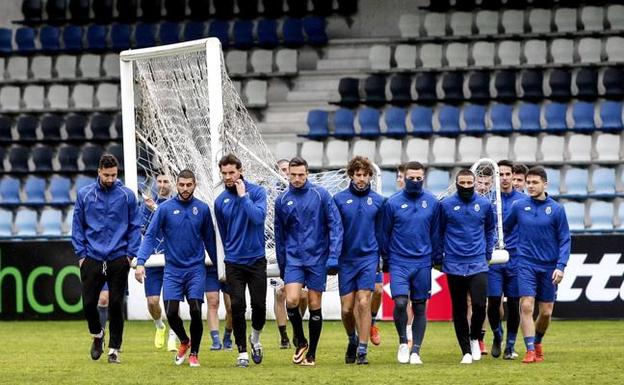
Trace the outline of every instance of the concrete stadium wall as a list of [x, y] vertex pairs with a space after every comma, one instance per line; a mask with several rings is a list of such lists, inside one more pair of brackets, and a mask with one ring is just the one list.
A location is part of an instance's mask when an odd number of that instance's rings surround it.
[[21, 6], [22, 0], [4, 0], [0, 2], [0, 27], [16, 29], [19, 25], [11, 23], [14, 21], [23, 19], [21, 10]]

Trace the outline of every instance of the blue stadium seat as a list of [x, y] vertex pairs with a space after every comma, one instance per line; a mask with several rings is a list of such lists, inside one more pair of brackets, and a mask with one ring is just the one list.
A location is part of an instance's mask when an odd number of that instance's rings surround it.
[[221, 43], [223, 49], [229, 48], [229, 29], [230, 27], [228, 21], [218, 20], [212, 20], [209, 26], [208, 35], [211, 37], [215, 37], [219, 39]]
[[125, 23], [134, 23], [137, 18], [137, 4], [138, 0], [127, 0], [125, 1], [121, 1], [117, 2], [118, 19]]
[[161, 17], [162, 5], [162, 0], [141, 0], [141, 4], [140, 6], [142, 13], [142, 20], [149, 22], [155, 22], [159, 21]]
[[213, 1], [214, 11], [214, 16], [219, 19], [223, 20], [227, 20], [233, 18], [234, 14], [234, 1]]
[[111, 41], [112, 49], [116, 51], [129, 50], [130, 46], [131, 26], [127, 24], [114, 24], [111, 28]]
[[34, 205], [41, 204], [45, 203], [45, 196], [46, 180], [41, 177], [31, 175], [27, 177], [24, 186], [25, 199], [24, 203], [30, 205]]
[[93, 177], [81, 174], [79, 174], [76, 178], [74, 184], [74, 186], [76, 194], [83, 188], [90, 184], [95, 182], [97, 180]]
[[553, 168], [544, 168], [547, 174], [548, 184], [548, 193], [553, 196], [557, 196], [560, 195], [561, 180], [560, 175], [560, 170]]
[[69, 0], [69, 9], [71, 16], [71, 20], [80, 24], [84, 24], [88, 22], [90, 17], [90, 6], [91, 0]]
[[620, 131], [624, 129], [622, 121], [622, 102], [616, 101], [604, 100], [600, 105], [600, 117], [602, 121], [602, 125], [601, 129], [604, 131]]
[[105, 152], [111, 154], [115, 156], [119, 162], [119, 167], [118, 167], [120, 171], [123, 171], [124, 167], [124, 157], [123, 148], [122, 144], [118, 143], [111, 143], [106, 147]]
[[0, 237], [5, 237], [3, 238], [11, 237], [13, 232], [13, 215], [12, 211], [7, 210], [3, 208], [0, 208]]
[[137, 23], [135, 30], [135, 48], [143, 48], [152, 47], [156, 45], [156, 24], [150, 23]]
[[340, 97], [340, 104], [349, 106], [359, 104], [360, 100], [359, 91], [359, 79], [353, 78], [347, 77], [349, 78], [341, 78], [339, 82], [338, 90]]
[[448, 171], [436, 169], [430, 169], [426, 176], [426, 184], [427, 188], [432, 194], [437, 195], [447, 190], [449, 186], [450, 175]]
[[610, 98], [622, 98], [624, 95], [624, 70], [618, 67], [609, 67], [604, 71], [603, 78], [603, 85], [605, 89], [605, 97]]
[[53, 170], [52, 160], [54, 156], [54, 150], [50, 147], [46, 145], [38, 146], [32, 149], [32, 159], [34, 166], [34, 172], [49, 172]]
[[385, 76], [380, 74], [373, 74], [366, 78], [364, 82], [365, 99], [365, 103], [370, 105], [379, 106], [385, 104], [386, 102], [385, 90], [386, 80]]
[[[0, 115], [0, 143], [10, 143], [13, 141], [12, 136], [12, 131], [13, 119], [8, 116]], [[0, 163], [4, 160], [0, 158]]]
[[530, 69], [524, 70], [521, 74], [521, 88], [523, 92], [523, 98], [527, 100], [533, 100], [540, 101], [544, 98], [543, 89], [543, 71], [540, 69]]
[[486, 101], [490, 99], [490, 76], [489, 72], [485, 71], [476, 71], [471, 74], [468, 79], [468, 86], [470, 93], [470, 100], [473, 102], [482, 102]]
[[37, 235], [37, 211], [30, 209], [24, 208], [17, 211], [15, 218], [15, 233], [16, 237], [33, 237]]
[[460, 111], [459, 107], [451, 105], [445, 105], [440, 108], [438, 116], [439, 123], [439, 127], [438, 133], [444, 135], [455, 135], [459, 134], [460, 128], [459, 121], [460, 115]]
[[258, 46], [262, 48], [269, 49], [276, 48], [279, 44], [279, 38], [277, 32], [277, 24], [276, 20], [272, 19], [260, 19], [257, 25]]
[[0, 172], [5, 172], [4, 161], [6, 153], [6, 150], [4, 146], [0, 146]]
[[575, 231], [581, 231], [585, 229], [584, 218], [585, 220], [585, 207], [583, 203], [575, 202], [568, 202], [563, 203], [564, 208], [566, 213], [570, 230]]
[[204, 22], [198, 21], [190, 21], [185, 24], [184, 31], [184, 40], [187, 41], [202, 39], [206, 36], [206, 26]]
[[385, 111], [384, 115], [384, 119], [386, 126], [386, 136], [392, 136], [390, 137], [401, 136], [405, 136], [407, 132], [406, 126], [406, 122], [407, 110], [403, 108], [391, 107]]
[[566, 196], [570, 197], [584, 197], [588, 194], [587, 190], [588, 182], [588, 169], [571, 168], [566, 171], [565, 176]]
[[419, 103], [432, 103], [438, 100], [437, 94], [436, 87], [437, 78], [436, 80], [436, 74], [432, 72], [422, 72], [416, 76], [415, 83], [415, 88], [417, 95], [417, 99]]
[[14, 177], [9, 175], [4, 175], [0, 181], [0, 203], [2, 206], [9, 205], [16, 205], [21, 202], [20, 197], [20, 180]]
[[284, 15], [284, 0], [262, 0], [263, 7], [264, 11], [263, 10], [263, 15], [268, 18], [277, 19]]
[[176, 22], [180, 22], [184, 20], [186, 15], [186, 2], [177, 0], [165, 0], [164, 5], [165, 7], [166, 19], [172, 21]]
[[40, 32], [39, 39], [41, 43], [41, 50], [45, 53], [52, 54], [57, 53], [60, 49], [60, 31], [59, 27], [46, 25], [41, 28]]
[[13, 35], [12, 34], [12, 30], [7, 28], [0, 28], [0, 54], [9, 54], [13, 51], [12, 44]]
[[537, 133], [541, 130], [540, 119], [540, 104], [528, 103], [523, 103], [519, 105], [518, 116], [520, 123], [519, 131], [527, 133]]
[[513, 128], [512, 121], [513, 105], [509, 104], [496, 103], [490, 106], [490, 117], [492, 125], [491, 127], [491, 131], [496, 132], [511, 132]]
[[334, 136], [338, 138], [350, 138], [354, 136], [354, 120], [355, 116], [353, 110], [345, 108], [340, 108], [335, 112], [334, 117], [334, 125], [335, 129]]
[[333, 12], [333, 0], [312, 0], [312, 4], [313, 8], [312, 12], [314, 15], [323, 16], [330, 16]]
[[568, 70], [560, 69], [554, 69], [550, 74], [549, 79], [549, 83], [551, 90], [550, 98], [555, 100], [564, 101], [568, 101], [571, 97], [571, 74]]
[[485, 122], [486, 108], [484, 105], [476, 104], [471, 104], [465, 106], [463, 110], [463, 117], [465, 124], [466, 129], [465, 130], [466, 133], [479, 134], [483, 134], [485, 131]]
[[68, 0], [48, 0], [46, 3], [46, 12], [49, 20], [56, 22], [63, 21], [66, 19], [67, 6]]
[[107, 43], [106, 39], [108, 34], [108, 25], [92, 24], [87, 29], [87, 47], [90, 51], [97, 52], [104, 52], [107, 48]]
[[237, 1], [238, 9], [238, 17], [245, 19], [255, 19], [258, 15], [258, 0], [254, 0], [250, 1]]
[[603, 167], [595, 169], [592, 173], [592, 191], [590, 195], [595, 196], [601, 196], [612, 197], [616, 193], [615, 189], [616, 183], [616, 174], [614, 168], [601, 168]]
[[67, 145], [59, 147], [58, 155], [58, 159], [60, 166], [60, 171], [65, 172], [74, 172], [78, 171], [78, 158], [80, 153], [79, 149], [75, 146], [71, 145]]
[[499, 71], [495, 76], [494, 85], [497, 93], [496, 98], [503, 101], [514, 101], [517, 99], [516, 88], [516, 72], [509, 70]]
[[423, 106], [414, 106], [410, 111], [410, 121], [412, 125], [413, 130], [413, 134], [418, 135], [429, 135], [433, 133], [432, 119], [433, 117], [433, 111], [431, 107]]
[[614, 206], [612, 202], [598, 201], [592, 201], [589, 206], [589, 216], [591, 224], [590, 229], [596, 231], [609, 231], [613, 230], [613, 226]]
[[66, 205], [71, 203], [70, 191], [71, 189], [71, 181], [68, 177], [57, 175], [53, 175], [50, 179], [50, 185], [49, 189], [50, 195], [50, 203], [55, 204]]
[[112, 122], [112, 117], [107, 114], [95, 113], [91, 118], [89, 126], [93, 135], [92, 139], [99, 140], [108, 140], [111, 138], [110, 129]]
[[42, 19], [43, 5], [43, 0], [23, 0], [21, 7], [22, 13], [26, 21], [39, 21]]
[[30, 115], [21, 115], [17, 120], [16, 125], [16, 129], [18, 133], [20, 141], [37, 141], [37, 136], [36, 131], [39, 123], [37, 117]]
[[581, 68], [576, 76], [576, 85], [578, 90], [577, 97], [580, 99], [591, 100], [595, 99], [598, 95], [598, 73], [596, 69], [592, 68]]
[[286, 0], [286, 2], [288, 6], [288, 15], [295, 17], [301, 17], [305, 16], [308, 12], [307, 7], [307, 1], [295, 0]]
[[92, 6], [95, 22], [99, 24], [106, 24], [110, 23], [113, 17], [113, 0], [93, 0]]
[[392, 96], [391, 104], [399, 105], [403, 106], [412, 103], [411, 88], [411, 76], [404, 74], [396, 74], [390, 78], [389, 85], [390, 92]]
[[61, 116], [54, 114], [49, 114], [43, 116], [41, 120], [41, 130], [43, 137], [43, 141], [57, 141], [61, 140], [61, 135], [60, 131], [63, 124], [63, 119]]
[[15, 36], [15, 40], [17, 47], [17, 51], [21, 54], [30, 54], [35, 52], [35, 29], [28, 27], [21, 27], [16, 30]]
[[234, 22], [233, 29], [233, 38], [234, 42], [233, 44], [235, 48], [245, 50], [252, 48], [254, 45], [253, 26], [253, 22], [249, 20], [238, 20]]
[[9, 148], [8, 153], [8, 159], [11, 166], [11, 173], [27, 173], [29, 170], [28, 161], [30, 154], [29, 148], [20, 145]]
[[61, 236], [63, 231], [62, 228], [62, 214], [61, 210], [53, 208], [46, 208], [42, 211], [40, 220], [39, 225], [41, 229], [41, 235], [48, 237], [54, 237]]
[[190, 12], [189, 18], [193, 21], [203, 21], [207, 20], [210, 16], [210, 2], [203, 0], [188, 0], [188, 4]]
[[573, 129], [576, 131], [592, 131], [595, 129], [594, 116], [594, 104], [590, 102], [578, 101], [572, 105], [572, 113], [574, 121]]
[[397, 191], [396, 184], [396, 173], [392, 171], [386, 170], [382, 170], [382, 192], [381, 192], [383, 196], [388, 197], [392, 195]]
[[84, 166], [83, 170], [89, 172], [94, 172], [98, 170], [99, 160], [104, 153], [103, 148], [99, 146], [91, 144], [87, 144], [82, 148], [81, 153], [81, 158]]
[[308, 136], [311, 138], [326, 138], [329, 134], [328, 119], [329, 115], [327, 111], [319, 110], [312, 110], [308, 112], [307, 121], [308, 129], [309, 127]]
[[464, 100], [463, 89], [463, 79], [464, 81], [463, 73], [459, 72], [448, 72], [443, 75], [442, 80], [442, 87], [444, 94], [444, 100], [447, 102], [458, 102]]
[[85, 131], [87, 124], [87, 119], [84, 115], [80, 114], [71, 114], [65, 117], [65, 128], [67, 135], [67, 140], [86, 140], [86, 135]]
[[313, 46], [322, 46], [326, 45], [328, 41], [328, 37], [325, 29], [326, 27], [326, 22], [325, 18], [321, 17], [313, 17], [304, 17], [303, 24], [303, 28], [307, 37], [307, 43]]
[[65, 51], [73, 53], [77, 53], [82, 52], [83, 48], [82, 35], [83, 30], [82, 27], [74, 25], [69, 25], [63, 28], [62, 38], [64, 46]]
[[553, 133], [561, 132], [565, 132], [567, 129], [567, 123], [566, 116], [568, 105], [563, 103], [554, 102], [546, 104], [544, 113], [546, 122], [546, 131]]
[[173, 22], [163, 22], [160, 27], [159, 34], [159, 39], [161, 44], [173, 44], [179, 42], [180, 40], [179, 36], [181, 27], [179, 23]]
[[301, 19], [293, 18], [286, 18], [283, 22], [282, 26], [282, 30], [283, 42], [286, 47], [291, 48], [298, 48], [302, 47], [305, 43], [303, 32], [303, 25]]
[[377, 138], [380, 134], [380, 114], [379, 110], [372, 108], [364, 107], [359, 110], [358, 115], [358, 120], [360, 127], [360, 136], [370, 138]]

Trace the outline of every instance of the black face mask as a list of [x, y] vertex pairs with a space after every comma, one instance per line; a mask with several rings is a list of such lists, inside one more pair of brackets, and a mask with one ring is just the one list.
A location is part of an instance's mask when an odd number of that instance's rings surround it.
[[419, 180], [414, 180], [406, 178], [405, 181], [405, 191], [410, 195], [417, 195], [421, 193], [422, 192], [423, 184], [423, 180], [417, 181]]
[[354, 195], [359, 196], [363, 196], [367, 195], [370, 190], [370, 184], [367, 184], [365, 188], [363, 189], [359, 189], [355, 184], [353, 181], [351, 181], [349, 187], [350, 190]]
[[470, 187], [465, 187], [461, 186], [458, 184], [456, 184], [456, 187], [458, 195], [463, 201], [468, 201], [473, 197], [474, 193], [474, 186]]

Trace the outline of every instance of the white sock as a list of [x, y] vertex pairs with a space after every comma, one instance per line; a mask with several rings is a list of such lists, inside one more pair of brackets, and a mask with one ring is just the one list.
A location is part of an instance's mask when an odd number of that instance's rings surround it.
[[247, 359], [247, 360], [249, 359], [248, 354], [247, 352], [242, 352], [244, 353], [239, 353], [238, 359]]
[[412, 326], [410, 323], [406, 328], [406, 335], [408, 340], [412, 340]]
[[157, 319], [159, 320], [154, 320], [154, 325], [155, 323], [156, 328], [160, 329], [164, 329], [165, 327], [164, 323], [163, 323], [162, 319]]
[[169, 331], [169, 338], [177, 338], [176, 334], [175, 333], [171, 328]]
[[114, 353], [118, 353], [118, 350], [116, 349], [111, 349], [113, 348], [109, 349], [109, 351], [108, 355], [110, 355]]
[[104, 330], [101, 330], [100, 333], [96, 334], [91, 335], [95, 338], [102, 338], [104, 334]]
[[250, 339], [252, 344], [255, 346], [256, 345], [260, 342], [259, 340], [261, 331], [260, 330], [256, 330], [252, 328], [252, 331]]

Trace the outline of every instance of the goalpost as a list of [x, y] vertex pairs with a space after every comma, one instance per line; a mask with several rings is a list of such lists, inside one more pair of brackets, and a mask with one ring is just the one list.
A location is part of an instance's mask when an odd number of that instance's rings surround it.
[[[212, 206], [215, 199], [223, 189], [217, 161], [225, 154], [232, 153], [241, 159], [245, 177], [267, 189], [267, 217], [265, 223], [267, 270], [268, 276], [278, 276], [273, 227], [275, 198], [288, 186], [288, 182], [278, 170], [275, 157], [264, 142], [254, 121], [247, 111], [226, 71], [220, 43], [216, 37], [150, 48], [124, 51], [120, 55], [125, 184], [132, 190], [143, 195], [154, 195], [153, 184], [160, 169], [173, 177], [184, 168], [191, 168], [197, 176], [196, 196]], [[326, 188], [333, 194], [347, 187], [349, 182], [345, 169], [309, 174], [309, 180]], [[223, 247], [217, 234], [218, 252], [218, 270], [220, 279], [224, 279]], [[381, 192], [381, 172], [377, 166], [373, 187]], [[328, 288], [336, 286], [335, 279], [329, 278]], [[161, 257], [153, 263], [162, 265], [165, 260]]]

